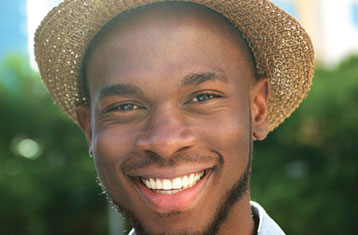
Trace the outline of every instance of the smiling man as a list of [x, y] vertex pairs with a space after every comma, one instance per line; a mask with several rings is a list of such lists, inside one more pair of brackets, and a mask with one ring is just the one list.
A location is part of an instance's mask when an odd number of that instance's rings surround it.
[[199, 2], [117, 1], [113, 0], [93, 1], [66, 1], [50, 12], [37, 31], [35, 42], [35, 51], [42, 77], [55, 101], [80, 127], [86, 136], [101, 184], [112, 203], [129, 218], [134, 229], [131, 234], [284, 234], [279, 227], [258, 204], [250, 201], [249, 182], [251, 170], [253, 139], [261, 140], [293, 112], [308, 91], [312, 77], [313, 51], [309, 37], [294, 19], [268, 1], [223, 1], [219, 0]]

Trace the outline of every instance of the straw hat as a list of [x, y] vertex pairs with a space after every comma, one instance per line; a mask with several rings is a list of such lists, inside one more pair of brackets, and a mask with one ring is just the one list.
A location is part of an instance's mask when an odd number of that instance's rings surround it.
[[[256, 63], [257, 74], [268, 77], [270, 83], [269, 116], [270, 131], [274, 129], [288, 117], [298, 106], [309, 90], [313, 75], [313, 59], [314, 55], [311, 40], [305, 31], [294, 18], [267, 0], [191, 0], [190, 2], [201, 4], [223, 15], [237, 27], [242, 33], [253, 53]], [[42, 78], [55, 103], [77, 124], [75, 109], [77, 105], [86, 103], [86, 98], [82, 87], [81, 76], [82, 65], [85, 53], [92, 39], [101, 28], [113, 18], [124, 11], [151, 3], [159, 2], [163, 0], [66, 0], [53, 9], [45, 18], [37, 30], [35, 37], [35, 54]]]

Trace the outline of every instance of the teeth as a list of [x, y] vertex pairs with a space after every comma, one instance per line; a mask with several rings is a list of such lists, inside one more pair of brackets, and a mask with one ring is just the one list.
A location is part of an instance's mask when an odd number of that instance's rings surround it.
[[154, 179], [150, 178], [150, 185], [152, 189], [156, 189], [156, 181], [155, 183]]
[[189, 186], [189, 180], [187, 176], [184, 176], [182, 181], [182, 185], [185, 189], [186, 188]]
[[163, 182], [159, 179], [156, 179], [156, 189], [162, 189], [163, 188], [162, 183]]
[[174, 189], [178, 189], [182, 188], [182, 183], [181, 178], [177, 177], [179, 178], [175, 178], [172, 182], [172, 188]]
[[163, 194], [174, 194], [182, 190], [158, 190], [160, 191], [155, 191]]
[[163, 189], [166, 190], [171, 190], [172, 188], [172, 184], [170, 180], [169, 179], [165, 179], [164, 181], [163, 179]]
[[200, 175], [195, 175], [195, 181], [199, 181], [200, 179]]
[[158, 193], [169, 194], [173, 194], [196, 185], [204, 175], [206, 173], [203, 171], [199, 173], [193, 173], [189, 175], [186, 175], [182, 177], [178, 177], [173, 179], [145, 178], [141, 178], [142, 183], [147, 187], [152, 190], [154, 190]]
[[148, 180], [144, 180], [146, 181], [143, 181], [145, 185], [149, 188], [151, 188], [150, 181]]
[[195, 178], [194, 174], [191, 174], [189, 178], [189, 187], [192, 187], [194, 184], [194, 176]]

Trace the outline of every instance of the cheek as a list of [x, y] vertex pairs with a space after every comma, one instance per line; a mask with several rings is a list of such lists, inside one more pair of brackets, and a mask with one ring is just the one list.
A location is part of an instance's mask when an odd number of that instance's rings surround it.
[[206, 129], [204, 134], [206, 139], [211, 146], [215, 146], [217, 151], [221, 151], [228, 152], [236, 151], [247, 145], [249, 137], [248, 135], [250, 131], [250, 122], [248, 109], [240, 105], [235, 105], [234, 107], [229, 109], [218, 112], [213, 118], [208, 120], [207, 123], [208, 128]]
[[211, 127], [203, 134], [207, 144], [208, 148], [220, 154], [222, 158], [222, 166], [218, 170], [219, 174], [226, 178], [226, 182], [230, 185], [234, 184], [246, 168], [249, 154], [250, 121], [248, 111], [238, 105], [235, 111], [229, 111], [217, 116], [212, 122]]
[[122, 188], [117, 184], [121, 184], [123, 175], [120, 169], [121, 163], [129, 156], [131, 140], [123, 131], [113, 126], [105, 129], [96, 130], [92, 143], [96, 168], [98, 175], [103, 183], [107, 190], [111, 191], [111, 188]]

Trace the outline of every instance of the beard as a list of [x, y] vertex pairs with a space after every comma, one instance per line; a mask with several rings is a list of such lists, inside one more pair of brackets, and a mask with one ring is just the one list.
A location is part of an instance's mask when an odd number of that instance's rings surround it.
[[[198, 231], [194, 232], [185, 231], [180, 233], [172, 233], [169, 231], [160, 234], [163, 235], [214, 235], [218, 234], [219, 229], [223, 225], [226, 220], [229, 213], [233, 207], [242, 197], [249, 189], [249, 185], [251, 172], [253, 152], [253, 146], [251, 126], [251, 114], [250, 117], [250, 124], [248, 158], [248, 162], [246, 168], [241, 176], [226, 194], [216, 211], [213, 217], [209, 222], [207, 228], [202, 231]], [[135, 235], [151, 235], [142, 225], [140, 221], [136, 217], [132, 211], [114, 200], [114, 199], [105, 189], [105, 188], [98, 177], [98, 182], [111, 205], [115, 209], [120, 213], [124, 215], [129, 221], [131, 225], [135, 230]], [[174, 216], [181, 212], [175, 212], [165, 215], [167, 216]]]

